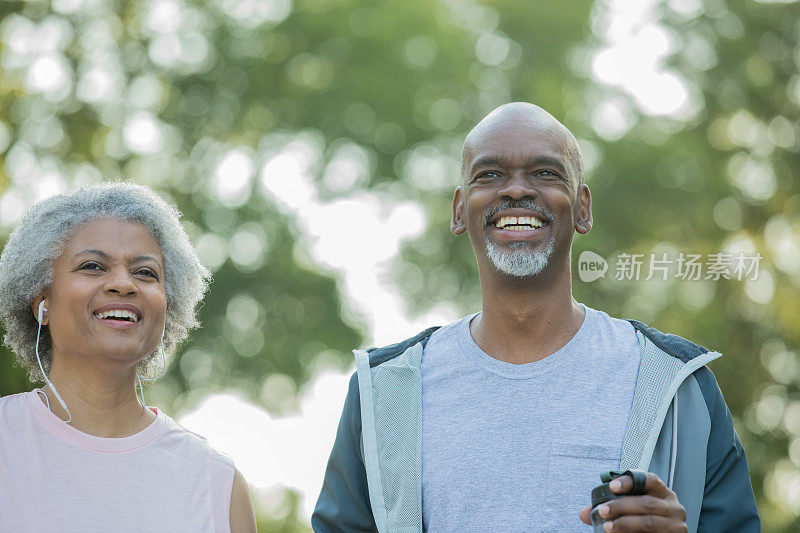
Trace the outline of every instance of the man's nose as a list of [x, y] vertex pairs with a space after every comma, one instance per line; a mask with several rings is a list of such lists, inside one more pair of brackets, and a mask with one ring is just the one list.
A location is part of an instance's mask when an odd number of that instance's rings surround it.
[[126, 295], [135, 294], [137, 291], [137, 286], [132, 278], [132, 274], [124, 268], [120, 267], [111, 270], [106, 278], [105, 291], [114, 294]]
[[534, 198], [538, 195], [538, 192], [531, 182], [524, 173], [516, 173], [511, 175], [498, 192], [500, 196], [513, 199]]

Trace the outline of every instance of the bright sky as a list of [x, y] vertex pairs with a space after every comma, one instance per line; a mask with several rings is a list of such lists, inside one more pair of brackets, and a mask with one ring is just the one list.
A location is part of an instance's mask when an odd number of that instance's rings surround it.
[[[261, 190], [297, 222], [315, 263], [338, 274], [344, 301], [368, 322], [368, 345], [382, 345], [402, 340], [433, 324], [445, 324], [457, 318], [453, 311], [442, 308], [417, 319], [409, 318], [397, 288], [388, 281], [387, 271], [403, 240], [420, 235], [428, 221], [418, 205], [364, 192], [323, 204], [308, 170], [315, 156], [313, 140], [300, 134], [265, 162], [258, 175]], [[292, 487], [302, 495], [305, 516], [310, 517], [320, 487], [346, 393], [349, 373], [326, 372], [317, 376], [303, 394], [298, 415], [278, 418], [232, 394], [213, 395], [179, 420], [187, 428], [205, 436], [214, 447], [231, 456], [251, 485], [261, 494], [274, 494], [274, 488]], [[683, 117], [691, 111], [689, 93], [684, 81], [661, 65], [672, 49], [671, 36], [654, 22], [656, 0], [607, 0], [602, 25], [607, 45], [593, 56], [592, 74], [599, 83], [625, 91], [645, 114]], [[254, 172], [252, 160], [245, 152], [235, 150], [222, 158], [215, 177], [215, 192], [222, 198], [236, 198], [239, 189], [246, 188]], [[631, 126], [628, 104], [614, 97], [601, 106], [592, 121], [595, 128], [620, 138]], [[336, 166], [343, 175], [324, 178], [333, 182], [365, 170], [356, 153]], [[701, 4], [688, 0], [676, 3], [688, 13]], [[148, 127], [147, 116], [129, 126], [136, 129]]]

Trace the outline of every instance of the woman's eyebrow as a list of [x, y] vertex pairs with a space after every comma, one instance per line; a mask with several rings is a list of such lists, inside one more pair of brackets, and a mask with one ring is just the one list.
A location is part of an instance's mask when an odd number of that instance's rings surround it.
[[101, 250], [91, 249], [84, 249], [74, 254], [74, 258], [81, 255], [95, 255], [99, 256], [104, 259], [109, 259], [110, 255], [105, 252]]
[[131, 262], [134, 263], [147, 262], [151, 262], [158, 266], [158, 270], [164, 270], [165, 267], [162, 261], [155, 257], [147, 255], [141, 255], [132, 258]]
[[156, 258], [152, 256], [145, 255], [141, 255], [139, 256], [134, 257], [130, 260], [133, 262], [150, 261], [156, 262], [154, 263], [160, 264], [160, 261]]
[[[78, 252], [73, 256], [77, 257], [83, 255], [95, 255], [107, 260], [111, 258], [109, 254], [101, 250], [93, 249], [85, 249]], [[136, 262], [151, 261], [161, 266], [161, 262], [155, 257], [147, 255], [139, 255], [131, 258], [130, 262]]]

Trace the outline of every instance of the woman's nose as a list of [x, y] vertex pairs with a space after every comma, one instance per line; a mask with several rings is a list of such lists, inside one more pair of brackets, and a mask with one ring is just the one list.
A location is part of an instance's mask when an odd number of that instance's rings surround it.
[[126, 295], [132, 294], [137, 292], [137, 287], [130, 273], [126, 270], [122, 268], [118, 268], [110, 271], [106, 281], [105, 290], [111, 293]]

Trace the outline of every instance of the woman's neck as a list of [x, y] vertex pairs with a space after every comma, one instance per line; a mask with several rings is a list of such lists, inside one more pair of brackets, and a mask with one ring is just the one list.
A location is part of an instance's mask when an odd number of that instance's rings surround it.
[[[130, 436], [146, 428], [155, 418], [155, 414], [141, 405], [136, 395], [134, 367], [125, 372], [99, 371], [88, 364], [80, 365], [71, 365], [62, 358], [54, 358], [49, 377], [61, 397], [69, 410], [69, 414], [64, 410], [50, 386], [43, 387], [42, 391], [47, 397], [50, 409], [56, 416], [66, 421], [71, 417], [69, 424], [75, 428], [87, 434], [100, 437], [115, 438]], [[76, 372], [76, 366], [80, 366], [80, 372]]]

